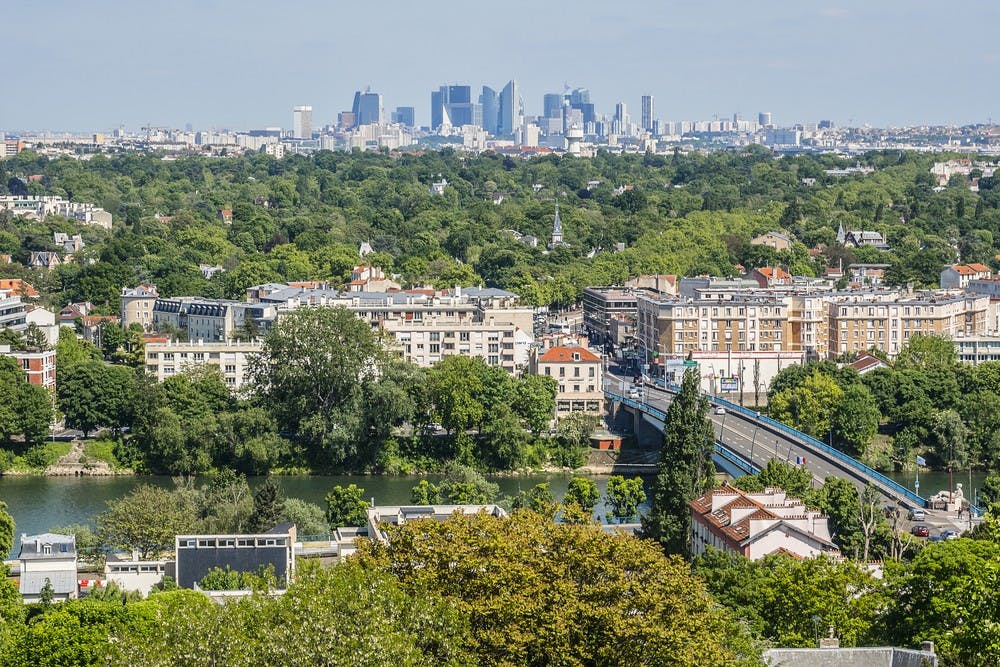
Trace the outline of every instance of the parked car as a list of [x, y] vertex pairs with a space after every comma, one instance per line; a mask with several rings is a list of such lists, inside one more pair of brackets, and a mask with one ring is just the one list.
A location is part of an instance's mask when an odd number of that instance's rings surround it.
[[959, 535], [958, 531], [951, 529], [943, 530], [940, 534], [941, 539], [946, 540], [958, 539]]
[[715, 408], [714, 413], [717, 415], [722, 415], [726, 414], [726, 411], [724, 407], [719, 406]]
[[910, 521], [922, 521], [926, 520], [926, 512], [922, 509], [916, 508], [910, 510], [909, 517]]
[[928, 542], [939, 542], [943, 541], [943, 538], [939, 535], [935, 535], [933, 536], [929, 536], [928, 538]]
[[915, 525], [911, 530], [911, 534], [918, 537], [930, 537], [930, 530], [928, 526], [924, 525]]
[[897, 511], [897, 506], [889, 504], [884, 508], [883, 513], [886, 518], [889, 518], [895, 515]]

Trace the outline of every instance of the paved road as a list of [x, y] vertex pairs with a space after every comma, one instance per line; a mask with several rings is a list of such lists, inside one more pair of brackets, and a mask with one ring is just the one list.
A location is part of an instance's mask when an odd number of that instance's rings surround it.
[[[858, 471], [808, 447], [795, 439], [741, 414], [727, 411], [723, 414], [717, 414], [714, 405], [711, 416], [717, 438], [728, 447], [758, 467], [764, 467], [771, 458], [795, 465], [797, 457], [803, 457], [813, 477], [813, 487], [819, 487], [827, 476], [844, 477], [863, 490], [869, 479]], [[665, 412], [674, 395], [658, 387], [647, 386], [641, 401], [654, 408]], [[609, 374], [605, 375], [610, 382], [609, 387], [612, 391], [620, 391], [621, 383], [627, 388], [631, 383], [631, 379]], [[906, 504], [893, 490], [879, 485], [879, 489], [887, 499], [896, 504]]]

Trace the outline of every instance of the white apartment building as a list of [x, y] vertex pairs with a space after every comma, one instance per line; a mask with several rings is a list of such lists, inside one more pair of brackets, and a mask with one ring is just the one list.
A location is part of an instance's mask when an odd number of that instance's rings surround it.
[[238, 392], [244, 389], [248, 382], [248, 374], [251, 358], [262, 351], [261, 341], [241, 341], [207, 342], [198, 340], [185, 342], [177, 341], [169, 341], [165, 343], [147, 343], [145, 347], [146, 361], [145, 370], [161, 382], [174, 375], [193, 367], [206, 364], [218, 366], [226, 384], [232, 391]]
[[50, 215], [57, 215], [88, 224], [93, 224], [110, 230], [112, 224], [112, 217], [110, 213], [101, 208], [89, 203], [73, 202], [54, 196], [10, 196], [0, 196], [0, 210], [5, 210], [15, 215], [41, 220]]
[[827, 517], [816, 510], [809, 510], [801, 500], [789, 498], [784, 490], [771, 488], [759, 493], [749, 493], [725, 484], [688, 503], [691, 513], [691, 547], [693, 556], [701, 555], [710, 546], [725, 552], [741, 555], [752, 560], [757, 560], [782, 551], [796, 558], [808, 558], [820, 555], [840, 556], [839, 548], [832, 541]]
[[493, 288], [456, 288], [439, 294], [429, 289], [400, 292], [343, 292], [323, 286], [294, 287], [277, 285], [262, 285], [249, 288], [251, 301], [277, 308], [278, 314], [300, 307], [345, 307], [374, 327], [379, 327], [392, 335], [402, 357], [422, 367], [428, 367], [450, 355], [482, 357], [489, 365], [498, 366], [511, 373], [516, 373], [528, 364], [528, 353], [533, 340], [533, 308], [520, 305], [517, 294]]

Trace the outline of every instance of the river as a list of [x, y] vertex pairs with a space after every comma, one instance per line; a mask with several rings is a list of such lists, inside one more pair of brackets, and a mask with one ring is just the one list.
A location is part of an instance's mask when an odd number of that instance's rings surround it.
[[[45, 532], [54, 526], [82, 523], [93, 525], [95, 517], [106, 509], [108, 500], [123, 496], [139, 484], [173, 485], [170, 477], [46, 477], [0, 476], [0, 499], [7, 502], [9, 511], [15, 519], [17, 535]], [[436, 481], [437, 477], [398, 476], [278, 476], [278, 480], [286, 496], [299, 498], [325, 507], [324, 496], [335, 485], [357, 484], [365, 490], [365, 496], [382, 505], [405, 504], [409, 502], [411, 488], [421, 479]], [[493, 477], [503, 494], [512, 496], [539, 483], [548, 482], [555, 498], [562, 499], [572, 474], [535, 474], [515, 477], [507, 476]], [[922, 472], [920, 476], [920, 492], [925, 498], [948, 488], [948, 472]], [[914, 472], [886, 474], [908, 488], [913, 488]], [[955, 474], [954, 481], [963, 484], [965, 495], [970, 497], [968, 471]], [[986, 473], [974, 472], [972, 479], [973, 491], [980, 490]], [[609, 476], [593, 476], [603, 495]], [[249, 478], [251, 487], [258, 485], [264, 478]], [[605, 508], [599, 504], [596, 512], [603, 516]]]
[[[168, 487], [173, 485], [170, 477], [46, 477], [0, 476], [0, 500], [4, 500], [16, 523], [16, 535], [46, 532], [54, 526], [63, 526], [75, 523], [93, 524], [96, 516], [107, 509], [107, 501], [127, 494], [136, 486], [144, 483]], [[336, 485], [356, 484], [365, 490], [365, 496], [382, 505], [405, 504], [410, 502], [410, 490], [422, 479], [437, 481], [437, 476], [278, 476], [278, 480], [286, 496], [298, 498], [325, 507], [325, 494]], [[571, 474], [537, 474], [514, 477], [508, 476], [490, 478], [499, 485], [502, 494], [514, 496], [521, 490], [527, 490], [540, 483], [548, 482], [555, 497], [561, 499], [566, 491]], [[593, 476], [603, 494], [606, 489], [608, 476]], [[255, 488], [265, 478], [250, 478], [250, 487]], [[599, 505], [596, 512], [603, 516], [605, 508]]]

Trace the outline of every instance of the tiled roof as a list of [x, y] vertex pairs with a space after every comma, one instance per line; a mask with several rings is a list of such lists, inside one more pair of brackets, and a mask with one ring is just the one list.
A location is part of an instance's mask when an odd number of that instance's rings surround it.
[[571, 362], [586, 363], [591, 363], [600, 362], [600, 358], [584, 347], [556, 346], [548, 350], [539, 358], [539, 362], [552, 363], [567, 363]]
[[976, 272], [983, 272], [988, 273], [991, 271], [990, 268], [980, 263], [971, 263], [966, 266]]
[[791, 278], [791, 275], [779, 267], [763, 267], [757, 270], [764, 276], [768, 278], [784, 279]]

